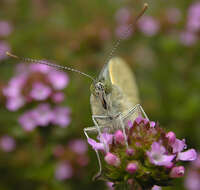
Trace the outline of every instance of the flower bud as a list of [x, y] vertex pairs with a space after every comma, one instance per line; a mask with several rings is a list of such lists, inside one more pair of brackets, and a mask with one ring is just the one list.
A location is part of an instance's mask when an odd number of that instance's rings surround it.
[[174, 167], [171, 169], [170, 176], [172, 178], [178, 178], [183, 176], [185, 172], [185, 170], [183, 166], [176, 166], [178, 167]]
[[129, 148], [126, 150], [126, 154], [129, 156], [130, 156], [134, 155], [135, 151], [133, 150], [135, 149]]
[[175, 143], [176, 137], [175, 133], [171, 131], [166, 134], [166, 139], [167, 137], [170, 145], [171, 145]]
[[135, 172], [138, 168], [137, 164], [135, 163], [129, 163], [126, 168], [126, 171], [131, 174], [135, 173]]
[[117, 130], [115, 133], [115, 136], [114, 134], [116, 142], [121, 143], [119, 144], [124, 144], [125, 140], [125, 138], [123, 132], [121, 130]]
[[116, 166], [116, 167], [120, 165], [120, 159], [115, 155], [109, 152], [108, 152], [104, 158], [106, 162], [110, 165]]
[[153, 121], [150, 122], [150, 127], [155, 127], [156, 125], [157, 124]]

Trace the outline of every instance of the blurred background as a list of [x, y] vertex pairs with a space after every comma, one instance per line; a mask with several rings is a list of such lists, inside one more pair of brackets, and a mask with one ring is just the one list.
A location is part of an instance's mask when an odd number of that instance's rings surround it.
[[[94, 151], [88, 146], [83, 133], [83, 128], [93, 125], [91, 118], [90, 101], [89, 103], [91, 81], [75, 73], [57, 71], [48, 67], [39, 65], [28, 65], [5, 56], [5, 51], [10, 51], [20, 56], [50, 60], [58, 64], [72, 67], [96, 77], [105, 63], [112, 49], [114, 43], [117, 39], [125, 38], [114, 54], [123, 57], [130, 66], [136, 76], [142, 105], [145, 111], [151, 120], [159, 121], [165, 129], [175, 131], [178, 138], [185, 138], [189, 148], [193, 147], [200, 150], [200, 96], [200, 53], [199, 39], [200, 35], [200, 1], [169, 1], [162, 0], [146, 1], [149, 5], [149, 9], [134, 28], [124, 36], [124, 32], [143, 6], [144, 1], [138, 0], [42, 0], [1, 0], [0, 7], [0, 190], [26, 189], [33, 190], [46, 190], [109, 189], [105, 182], [99, 181], [93, 182], [92, 178], [98, 170], [97, 160]], [[164, 189], [179, 189], [200, 190], [200, 162], [195, 165], [187, 165], [186, 178], [177, 180], [173, 187], [169, 187]]]

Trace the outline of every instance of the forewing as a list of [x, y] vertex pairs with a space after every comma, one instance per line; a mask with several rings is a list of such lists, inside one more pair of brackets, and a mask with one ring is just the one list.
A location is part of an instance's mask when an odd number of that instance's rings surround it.
[[111, 59], [108, 64], [109, 70], [108, 68], [110, 79], [112, 84], [119, 87], [121, 89], [125, 96], [128, 100], [130, 102], [134, 105], [133, 106], [139, 103], [139, 99], [138, 90], [136, 83], [136, 81], [133, 73], [129, 67], [125, 62], [124, 60], [118, 57]]

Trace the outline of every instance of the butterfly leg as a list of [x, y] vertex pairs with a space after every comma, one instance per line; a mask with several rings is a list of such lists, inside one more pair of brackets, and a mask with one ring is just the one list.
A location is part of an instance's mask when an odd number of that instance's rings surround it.
[[136, 105], [128, 111], [128, 114], [127, 112], [124, 116], [123, 114], [122, 120], [123, 120], [129, 117], [130, 116], [136, 111], [140, 114], [142, 115], [142, 113], [147, 120], [148, 118], [148, 117], [144, 111], [141, 105], [139, 104]]
[[[97, 119], [108, 119], [111, 117], [107, 116], [93, 115], [92, 114], [92, 119], [95, 125], [96, 126], [100, 136], [102, 135], [102, 133], [100, 129], [101, 128], [98, 124]], [[105, 142], [103, 142], [106, 152], [109, 152], [108, 147], [107, 147]]]
[[120, 112], [119, 118], [121, 129], [122, 127], [123, 134], [125, 138], [125, 142], [128, 149], [128, 143], [127, 136], [125, 130], [125, 126], [122, 118], [122, 114]]
[[[94, 176], [94, 180], [101, 176], [102, 171], [102, 167], [100, 158], [99, 153], [97, 150], [95, 150], [97, 157], [99, 168], [99, 172]], [[88, 134], [88, 132], [90, 132], [97, 133], [98, 131], [96, 127], [87, 127], [89, 128], [84, 128], [84, 133], [87, 138], [87, 140], [90, 138]]]

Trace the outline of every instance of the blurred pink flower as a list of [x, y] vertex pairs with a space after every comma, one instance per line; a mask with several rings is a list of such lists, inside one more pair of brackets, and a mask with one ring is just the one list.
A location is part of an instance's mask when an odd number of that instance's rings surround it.
[[51, 109], [49, 104], [45, 103], [44, 103], [42, 104], [41, 104], [38, 106], [33, 110], [32, 111], [32, 115], [35, 121], [37, 126], [48, 126], [52, 120], [53, 118], [53, 113]]
[[117, 12], [116, 11], [115, 18], [119, 25], [120, 24], [127, 24], [127, 23], [129, 20], [131, 16], [131, 13], [129, 9], [124, 7], [120, 8]]
[[16, 144], [15, 140], [11, 137], [7, 135], [5, 135], [1, 137], [0, 140], [0, 147], [3, 151], [8, 152], [10, 152], [14, 150], [16, 146]]
[[178, 8], [173, 7], [175, 8], [170, 8], [166, 10], [166, 17], [168, 22], [172, 24], [176, 24], [177, 23], [181, 20], [181, 15], [182, 17], [181, 12]]
[[6, 21], [1, 20], [0, 23], [0, 36], [5, 37], [11, 34], [12, 30], [12, 27], [10, 23]]
[[144, 35], [149, 36], [153, 36], [157, 34], [159, 30], [160, 27], [158, 21], [152, 17], [150, 16], [143, 16], [138, 22], [138, 27], [139, 29]]
[[7, 57], [6, 52], [11, 50], [10, 45], [8, 43], [4, 41], [0, 41], [0, 61], [6, 59]]
[[87, 152], [88, 148], [87, 143], [84, 141], [80, 139], [74, 139], [76, 140], [71, 140], [69, 143], [69, 148], [74, 152], [78, 154], [85, 154]]
[[200, 30], [200, 2], [196, 2], [194, 3], [189, 7], [188, 14], [187, 28], [189, 31], [196, 32]]
[[129, 25], [127, 24], [121, 24], [123, 25], [118, 25], [115, 31], [115, 36], [116, 34], [117, 38], [122, 39], [126, 39], [130, 37], [133, 33], [133, 28], [129, 27]]
[[34, 83], [32, 86], [32, 89], [30, 93], [30, 95], [33, 99], [41, 101], [41, 100], [45, 100], [50, 96], [51, 92], [51, 88], [48, 86], [40, 82], [36, 82], [38, 83]]
[[28, 111], [26, 112], [21, 116], [19, 118], [19, 122], [21, 126], [22, 126], [25, 131], [30, 131], [34, 130], [37, 125], [37, 124], [34, 117], [32, 113], [32, 111]]
[[46, 74], [50, 72], [50, 71], [54, 69], [49, 66], [41, 64], [37, 63], [39, 64], [32, 64], [29, 66], [29, 70], [32, 72], [40, 72], [44, 74]]
[[61, 90], [65, 88], [69, 82], [69, 79], [67, 74], [66, 73], [54, 70], [52, 70], [52, 71], [48, 73], [48, 78], [50, 82], [55, 90]]
[[183, 45], [187, 46], [191, 46], [195, 44], [196, 43], [198, 39], [195, 33], [188, 31], [184, 31], [180, 33], [180, 41]]
[[15, 96], [17, 97], [12, 97], [8, 98], [6, 104], [6, 108], [10, 111], [16, 111], [20, 108], [25, 104], [25, 99], [21, 96]]
[[54, 108], [53, 112], [53, 116], [52, 123], [60, 126], [61, 127], [65, 128], [66, 127], [70, 124], [71, 121], [70, 116], [70, 109], [66, 107], [62, 107], [56, 106], [58, 107]]
[[71, 178], [73, 175], [73, 169], [71, 165], [67, 162], [62, 162], [64, 163], [59, 163], [56, 167], [55, 174], [55, 178], [58, 180], [63, 180]]
[[197, 159], [193, 162], [191, 164], [189, 168], [188, 167], [188, 171], [185, 179], [185, 186], [187, 190], [199, 190], [200, 188], [200, 169], [199, 171], [200, 167], [200, 155], [199, 153]]
[[187, 190], [199, 190], [200, 188], [200, 173], [197, 171], [193, 170], [189, 170], [185, 180], [185, 186]]
[[53, 94], [52, 95], [52, 99], [54, 103], [60, 103], [64, 100], [65, 96], [63, 92], [57, 92]]

